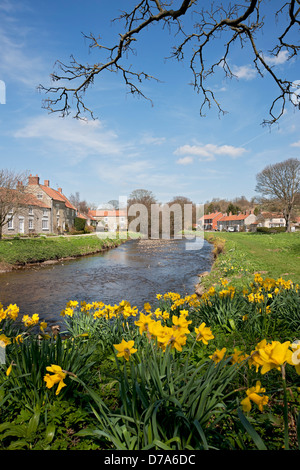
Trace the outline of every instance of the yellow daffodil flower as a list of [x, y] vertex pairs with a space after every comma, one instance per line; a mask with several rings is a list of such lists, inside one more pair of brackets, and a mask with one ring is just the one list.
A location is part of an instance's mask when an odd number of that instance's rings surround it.
[[140, 315], [139, 320], [135, 321], [135, 325], [139, 327], [139, 331], [141, 335], [142, 335], [145, 330], [146, 333], [149, 329], [149, 325], [156, 321], [152, 318], [151, 314], [147, 315], [146, 315], [141, 312]]
[[257, 381], [255, 386], [250, 388], [246, 391], [247, 397], [243, 400], [241, 402], [242, 407], [245, 412], [249, 412], [251, 409], [251, 401], [253, 401], [258, 407], [260, 411], [263, 411], [263, 406], [265, 406], [268, 402], [268, 397], [264, 395], [258, 395], [264, 393], [265, 393], [265, 389], [261, 387], [261, 385], [260, 381]]
[[17, 319], [19, 311], [19, 307], [15, 304], [10, 304], [5, 311], [5, 312], [7, 316], [15, 321]]
[[196, 337], [196, 341], [202, 341], [204, 345], [205, 344], [208, 344], [208, 341], [212, 339], [214, 339], [214, 335], [213, 335], [211, 330], [208, 326], [207, 328], [206, 325], [204, 322], [197, 328], [195, 328], [195, 331], [197, 335]]
[[11, 340], [4, 334], [0, 334], [0, 347], [6, 348], [5, 347], [10, 344], [11, 344]]
[[132, 340], [126, 342], [123, 338], [120, 344], [114, 344], [115, 349], [118, 351], [117, 357], [123, 357], [128, 361], [130, 357], [130, 355], [135, 353], [138, 350], [133, 347], [134, 345], [134, 341]]
[[185, 315], [180, 315], [180, 317], [173, 315], [172, 317], [172, 321], [173, 325], [172, 326], [173, 330], [177, 330], [181, 333], [184, 334], [188, 334], [190, 333], [188, 327], [188, 325], [192, 323], [191, 319], [190, 321], [187, 320]]
[[291, 344], [291, 348], [293, 349], [291, 360], [292, 363], [295, 367], [297, 374], [300, 375], [300, 340], [298, 340]]
[[291, 343], [287, 340], [285, 343], [281, 343], [278, 341], [273, 341], [267, 344], [265, 340], [259, 344], [257, 350], [253, 353], [252, 360], [254, 356], [254, 358], [257, 368], [261, 365], [261, 374], [265, 374], [275, 367], [278, 371], [285, 362], [291, 364], [292, 352], [289, 348]]
[[216, 363], [220, 362], [224, 357], [226, 352], [226, 348], [225, 347], [221, 349], [223, 350], [216, 350], [213, 355], [209, 356], [210, 358], [211, 359]]
[[234, 354], [232, 356], [231, 363], [234, 364], [240, 363], [247, 359], [248, 355], [245, 354], [241, 351], [235, 348], [234, 350]]
[[51, 388], [55, 385], [58, 384], [58, 386], [55, 394], [58, 395], [63, 387], [67, 386], [64, 382], [64, 380], [67, 374], [60, 366], [51, 364], [53, 365], [46, 367], [47, 370], [53, 374], [53, 375], [48, 374], [48, 373], [44, 376], [44, 380], [46, 383], [46, 387], [50, 389]]
[[13, 363], [12, 362], [8, 368], [7, 367], [6, 373], [7, 378], [10, 374], [12, 370]]

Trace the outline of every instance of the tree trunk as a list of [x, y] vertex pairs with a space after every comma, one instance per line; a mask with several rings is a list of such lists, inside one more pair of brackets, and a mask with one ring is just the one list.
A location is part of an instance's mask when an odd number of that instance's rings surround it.
[[286, 213], [288, 214], [285, 214], [286, 228], [286, 232], [291, 232], [290, 219], [290, 213]]

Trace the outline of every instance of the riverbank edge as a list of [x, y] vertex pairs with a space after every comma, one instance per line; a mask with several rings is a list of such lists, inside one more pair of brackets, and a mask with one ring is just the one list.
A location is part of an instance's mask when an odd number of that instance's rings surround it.
[[[93, 248], [83, 253], [70, 253], [68, 256], [55, 258], [30, 260], [12, 264], [0, 258], [0, 274], [11, 272], [15, 270], [29, 268], [35, 266], [44, 266], [52, 264], [56, 264], [66, 260], [70, 260], [104, 252], [117, 247], [126, 242], [132, 239], [130, 238], [115, 238], [115, 239], [107, 237], [106, 239], [102, 239], [103, 243], [98, 249]], [[89, 241], [85, 238], [82, 238], [83, 242], [85, 240]], [[87, 248], [83, 243], [83, 247]], [[36, 240], [32, 240], [33, 243]]]
[[225, 252], [225, 241], [218, 238], [211, 237], [207, 234], [204, 233], [204, 239], [213, 246], [211, 253], [212, 263], [210, 271], [205, 271], [197, 275], [199, 278], [199, 282], [194, 285], [196, 295], [200, 298], [210, 287], [209, 280], [212, 275], [212, 271], [216, 268], [216, 261], [219, 255]]

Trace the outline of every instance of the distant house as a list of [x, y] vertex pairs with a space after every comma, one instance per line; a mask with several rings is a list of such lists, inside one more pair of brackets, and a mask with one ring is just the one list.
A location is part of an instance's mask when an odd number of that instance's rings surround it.
[[197, 221], [198, 223], [198, 227], [202, 230], [216, 230], [218, 229], [217, 222], [223, 217], [223, 213], [219, 212], [216, 212], [205, 215], [204, 215]]
[[300, 217], [297, 217], [297, 216], [293, 218], [293, 221], [291, 225], [293, 231], [296, 230], [300, 230]]
[[[91, 215], [84, 213], [77, 212], [77, 219], [81, 219], [85, 221], [85, 227], [89, 228], [91, 232], [92, 231], [93, 231], [96, 226], [97, 226], [97, 222]], [[95, 227], [93, 228], [91, 230], [91, 227]]]
[[258, 227], [265, 227], [269, 228], [278, 227], [284, 227], [286, 226], [286, 222], [283, 215], [279, 213], [263, 212], [257, 216]]
[[217, 221], [218, 230], [233, 231], [255, 231], [257, 227], [257, 223], [256, 216], [252, 212], [244, 214], [240, 213], [237, 215], [228, 215], [224, 216]]
[[95, 210], [90, 210], [87, 215], [91, 217], [97, 222], [97, 230], [102, 230], [115, 231], [119, 229], [122, 230], [127, 230], [128, 225], [127, 210], [125, 209], [118, 209], [114, 210], [110, 209], [99, 209]]
[[77, 210], [63, 193], [61, 188], [56, 189], [51, 188], [49, 180], [44, 180], [44, 184], [40, 184], [40, 180], [38, 175], [34, 176], [30, 175], [28, 180], [28, 184], [25, 188], [25, 192], [33, 195], [36, 199], [50, 208], [50, 212], [48, 215], [48, 220], [44, 215], [43, 232], [59, 234], [73, 227], [77, 211]]
[[89, 212], [86, 214], [83, 215], [85, 216], [87, 220], [87, 224], [93, 227], [96, 227], [97, 225], [97, 220], [93, 217], [89, 209]]

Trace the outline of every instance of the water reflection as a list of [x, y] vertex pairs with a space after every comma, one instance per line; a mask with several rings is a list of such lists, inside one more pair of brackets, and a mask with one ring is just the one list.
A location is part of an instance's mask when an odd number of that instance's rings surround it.
[[30, 314], [39, 313], [42, 318], [49, 322], [58, 320], [61, 310], [65, 307], [67, 300], [74, 300], [91, 302], [97, 300], [110, 304], [120, 303], [124, 298], [141, 309], [145, 301], [154, 302], [157, 294], [172, 291], [184, 294], [194, 292], [194, 286], [198, 279], [197, 274], [210, 269], [211, 265], [211, 246], [205, 241], [202, 250], [186, 250], [185, 240], [146, 240], [142, 241], [129, 241], [119, 247], [103, 253], [61, 262], [53, 265], [36, 266], [0, 275], [0, 300], [3, 304], [16, 303], [20, 308], [20, 312]]

